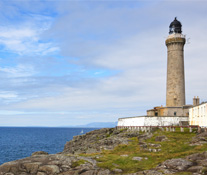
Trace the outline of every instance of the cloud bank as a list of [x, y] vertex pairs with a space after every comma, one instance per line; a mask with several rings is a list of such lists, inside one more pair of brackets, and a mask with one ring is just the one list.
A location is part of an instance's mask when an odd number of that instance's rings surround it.
[[202, 101], [206, 101], [206, 85], [205, 66], [207, 62], [206, 43], [207, 38], [205, 34], [206, 24], [205, 20], [207, 16], [205, 11], [207, 3], [203, 1], [180, 1], [176, 3], [169, 1], [144, 2], [140, 1], [117, 1], [113, 2], [93, 1], [48, 1], [40, 2], [30, 1], [21, 3], [17, 1], [0, 2], [0, 23], [0, 75], [1, 79], [0, 90], [0, 126], [58, 126], [79, 125], [94, 122], [104, 122], [115, 121], [120, 117], [146, 115], [146, 110], [158, 105], [165, 105], [166, 74], [167, 62], [167, 50], [165, 44], [165, 40], [168, 35], [168, 26], [176, 15], [183, 25], [183, 31], [188, 41], [185, 46], [185, 66], [187, 103], [191, 105], [193, 96], [200, 96]]

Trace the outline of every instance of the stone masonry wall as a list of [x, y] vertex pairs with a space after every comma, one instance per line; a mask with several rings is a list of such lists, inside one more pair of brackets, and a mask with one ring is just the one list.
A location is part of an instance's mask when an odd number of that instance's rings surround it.
[[166, 101], [166, 105], [167, 107], [174, 106], [181, 106], [185, 105], [185, 84], [184, 65], [184, 60], [183, 49], [185, 42], [185, 38], [181, 38], [176, 37], [176, 38], [171, 37], [166, 40], [166, 44], [168, 49], [167, 71], [167, 86]]

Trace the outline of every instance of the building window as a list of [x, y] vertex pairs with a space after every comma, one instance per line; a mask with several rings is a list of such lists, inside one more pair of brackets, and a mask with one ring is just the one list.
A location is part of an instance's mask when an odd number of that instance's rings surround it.
[[158, 116], [158, 112], [155, 112], [155, 116]]
[[174, 116], [176, 116], [176, 112], [174, 112]]

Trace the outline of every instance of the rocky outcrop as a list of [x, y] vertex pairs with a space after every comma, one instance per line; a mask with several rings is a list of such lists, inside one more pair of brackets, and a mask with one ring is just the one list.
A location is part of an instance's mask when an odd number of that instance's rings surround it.
[[138, 172], [137, 173], [127, 174], [128, 175], [169, 175], [179, 173], [183, 173], [187, 174], [198, 175], [207, 174], [207, 152], [202, 152], [204, 153], [199, 153], [193, 154], [184, 158], [180, 158], [167, 160], [162, 163], [155, 168], [151, 170], [147, 170]]
[[102, 150], [107, 150], [114, 149], [114, 147], [120, 144], [128, 144], [129, 138], [137, 136], [136, 132], [125, 132], [125, 130], [117, 130], [114, 128], [106, 128], [103, 129], [92, 131], [83, 135], [76, 136], [70, 141], [66, 143], [64, 150], [61, 154], [48, 155], [48, 153], [41, 151], [36, 152], [31, 155], [33, 156], [23, 159], [6, 163], [0, 166], [0, 175], [75, 175], [79, 174], [84, 175], [104, 175], [117, 173], [121, 173], [122, 170], [118, 169], [114, 170], [114, 172], [110, 172], [109, 170], [97, 167], [95, 159], [88, 157], [83, 157], [76, 154], [83, 153], [92, 153], [99, 152]]
[[92, 159], [87, 157], [67, 156], [59, 154], [51, 155], [41, 154], [37, 153], [39, 154], [34, 154], [30, 157], [23, 159], [6, 163], [0, 166], [0, 175], [73, 175], [77, 174], [84, 175], [90, 175], [94, 174], [101, 175], [105, 175], [110, 174], [110, 171], [101, 169], [96, 166], [96, 161]]
[[196, 145], [207, 144], [207, 132], [203, 132], [199, 134], [192, 139], [191, 144], [192, 145]]
[[187, 172], [190, 174], [195, 173], [196, 175], [203, 174], [207, 174], [207, 152], [202, 152], [204, 153], [197, 153], [184, 157], [186, 158], [182, 158], [167, 160], [158, 166], [157, 165], [156, 170], [163, 173], [164, 174], [171, 174], [179, 172]]
[[164, 136], [158, 136], [155, 138], [155, 142], [156, 141], [162, 142], [167, 140], [167, 137], [163, 135]]
[[156, 168], [158, 170], [162, 170], [164, 172], [163, 170], [167, 170], [171, 172], [185, 171], [186, 170], [190, 167], [193, 166], [193, 162], [187, 160], [182, 158], [177, 158], [179, 159], [173, 159], [167, 160], [160, 165]]
[[[132, 137], [137, 137], [138, 139], [141, 150], [146, 151], [157, 152], [162, 149], [161, 142], [169, 139], [163, 135], [155, 137], [156, 143], [150, 143], [145, 140], [152, 138], [153, 134], [151, 133], [141, 133], [139, 134], [135, 131], [126, 132], [126, 130], [117, 130], [112, 128], [110, 129], [104, 129], [96, 130], [80, 136], [76, 136], [70, 141], [66, 143], [63, 153], [50, 155], [46, 152], [40, 151], [33, 153], [31, 157], [19, 160], [6, 163], [0, 166], [0, 175], [79, 175], [101, 175], [124, 174], [122, 169], [114, 165], [115, 168], [111, 170], [99, 168], [96, 161], [97, 156], [91, 157], [85, 157], [77, 155], [80, 153], [94, 153], [99, 152], [103, 150], [107, 150], [114, 149], [117, 145], [122, 144], [127, 144], [132, 140], [128, 139]], [[183, 158], [179, 158], [167, 160], [163, 162], [159, 165], [153, 169], [141, 171], [127, 175], [156, 175], [173, 174], [185, 172], [185, 173], [197, 175], [202, 174], [207, 174], [207, 152], [203, 152], [190, 155]], [[204, 144], [207, 137], [207, 133], [202, 133], [195, 136], [190, 144]], [[132, 160], [139, 162], [144, 161], [149, 159], [146, 157], [133, 157]], [[121, 155], [121, 157], [130, 157], [126, 154]]]
[[104, 129], [97, 130], [87, 133], [86, 134], [73, 137], [73, 140], [70, 141], [66, 143], [63, 153], [66, 154], [73, 154], [88, 153], [92, 153], [99, 152], [103, 150], [110, 150], [114, 149], [114, 147], [119, 145], [120, 144], [128, 144], [129, 138], [133, 137], [137, 137], [135, 136], [139, 135], [133, 132], [131, 133], [123, 132], [126, 130], [117, 130], [113, 128], [107, 129], [109, 128], [102, 128]]

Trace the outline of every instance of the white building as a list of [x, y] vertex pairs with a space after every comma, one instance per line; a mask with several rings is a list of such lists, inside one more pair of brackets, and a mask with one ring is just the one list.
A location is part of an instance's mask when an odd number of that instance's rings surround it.
[[201, 127], [207, 127], [207, 102], [206, 102], [204, 103], [203, 103], [194, 107], [190, 108], [189, 111], [189, 121], [190, 125], [197, 125]]
[[136, 116], [138, 117], [133, 117], [119, 118], [118, 121], [118, 127], [151, 127], [168, 126], [181, 126], [188, 125], [188, 119], [190, 118], [183, 116], [182, 117], [176, 116], [164, 116], [166, 117], [160, 116]]

